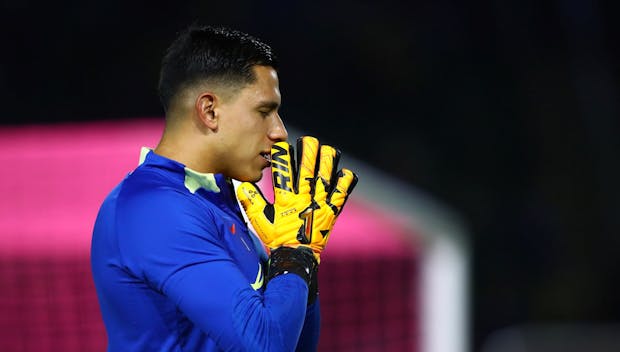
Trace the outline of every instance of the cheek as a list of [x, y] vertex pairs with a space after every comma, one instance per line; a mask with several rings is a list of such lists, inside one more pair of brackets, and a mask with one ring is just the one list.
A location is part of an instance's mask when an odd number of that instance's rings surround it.
[[250, 116], [250, 117], [240, 122], [239, 131], [245, 134], [250, 138], [250, 136], [259, 136], [264, 134], [269, 129], [269, 125], [268, 120], [262, 117]]

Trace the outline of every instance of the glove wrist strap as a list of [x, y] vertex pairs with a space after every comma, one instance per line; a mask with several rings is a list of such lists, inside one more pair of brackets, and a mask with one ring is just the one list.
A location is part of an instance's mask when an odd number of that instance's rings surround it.
[[301, 246], [296, 248], [281, 246], [271, 251], [267, 276], [267, 282], [280, 275], [291, 273], [295, 274], [301, 277], [308, 285], [308, 305], [314, 303], [318, 294], [318, 264], [310, 248]]

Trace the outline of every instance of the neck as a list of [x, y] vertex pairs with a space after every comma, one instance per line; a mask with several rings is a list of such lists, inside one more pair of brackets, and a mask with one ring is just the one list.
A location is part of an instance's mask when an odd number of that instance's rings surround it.
[[164, 131], [162, 137], [154, 151], [158, 155], [177, 161], [183, 164], [187, 167], [193, 170], [204, 173], [216, 173], [210, 161], [210, 156], [206, 147], [204, 144], [204, 140], [190, 131], [184, 131], [180, 129], [171, 129], [167, 127]]

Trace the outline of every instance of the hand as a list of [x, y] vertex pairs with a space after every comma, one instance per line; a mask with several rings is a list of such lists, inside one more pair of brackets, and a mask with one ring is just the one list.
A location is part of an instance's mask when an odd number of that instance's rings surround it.
[[337, 218], [357, 182], [357, 176], [349, 169], [337, 170], [340, 152], [331, 146], [321, 145], [316, 138], [307, 136], [297, 139], [297, 162], [293, 158], [294, 148], [286, 142], [278, 142], [272, 147], [271, 156], [274, 193], [274, 204], [269, 203], [255, 184], [244, 182], [238, 187], [237, 195], [254, 229], [265, 245], [272, 249], [283, 246], [292, 247], [305, 246], [311, 248], [317, 261], [320, 262], [320, 254], [324, 248]]

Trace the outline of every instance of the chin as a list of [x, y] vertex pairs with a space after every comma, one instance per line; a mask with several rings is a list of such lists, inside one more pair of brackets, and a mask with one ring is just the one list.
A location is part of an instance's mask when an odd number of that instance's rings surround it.
[[247, 174], [237, 179], [238, 181], [245, 182], [257, 182], [261, 180], [263, 176], [262, 171], [261, 173], [255, 174]]
[[253, 178], [251, 182], [257, 182], [261, 180], [263, 176], [263, 174], [261, 173], [259, 174], [255, 177]]

